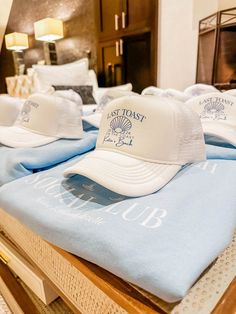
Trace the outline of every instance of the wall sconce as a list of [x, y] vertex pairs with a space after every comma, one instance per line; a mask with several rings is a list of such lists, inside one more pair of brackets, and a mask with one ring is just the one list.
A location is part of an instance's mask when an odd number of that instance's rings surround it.
[[6, 47], [7, 49], [12, 51], [14, 64], [15, 72], [16, 75], [20, 75], [24, 74], [25, 69], [24, 58], [23, 50], [29, 48], [28, 35], [24, 33], [21, 33], [16, 32], [5, 35], [5, 41]]
[[61, 20], [50, 18], [45, 18], [34, 23], [35, 37], [36, 40], [39, 40], [44, 42], [44, 52], [46, 63], [47, 64], [57, 64], [57, 59], [56, 46], [55, 41], [59, 39], [63, 38], [63, 23]]

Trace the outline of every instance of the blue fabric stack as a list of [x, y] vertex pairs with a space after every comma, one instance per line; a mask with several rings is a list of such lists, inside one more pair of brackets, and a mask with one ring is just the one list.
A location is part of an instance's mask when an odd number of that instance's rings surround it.
[[184, 167], [164, 188], [154, 194], [138, 198], [128, 198], [114, 193], [87, 179], [78, 175], [66, 180], [62, 174], [63, 170], [77, 162], [80, 157], [75, 158], [52, 169], [25, 177], [3, 186], [0, 190], [0, 206], [10, 214], [18, 219], [29, 228], [50, 242], [62, 248], [104, 268], [124, 279], [139, 286], [169, 302], [174, 302], [185, 296], [188, 290], [203, 272], [225, 248], [230, 242], [236, 226], [236, 149], [207, 145], [207, 161]]

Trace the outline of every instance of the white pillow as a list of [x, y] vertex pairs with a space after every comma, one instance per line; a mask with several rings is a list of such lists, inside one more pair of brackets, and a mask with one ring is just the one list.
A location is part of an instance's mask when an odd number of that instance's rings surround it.
[[35, 72], [35, 91], [40, 92], [47, 90], [53, 85], [86, 85], [89, 83], [88, 66], [88, 59], [84, 58], [78, 62], [78, 61], [72, 63], [61, 65], [32, 65]]
[[[96, 72], [92, 69], [88, 71], [89, 81], [88, 80], [87, 85], [91, 85], [93, 86], [93, 90], [99, 89], [98, 88], [98, 84]], [[88, 58], [83, 58], [78, 60], [77, 60], [73, 62], [72, 63], [72, 64], [77, 63], [77, 64], [81, 62], [87, 62], [89, 68], [89, 62]]]
[[70, 65], [82, 63], [86, 63], [88, 68], [89, 66], [89, 62], [88, 58], [82, 58], [80, 59], [79, 59], [70, 63], [64, 64], [62, 65]]
[[100, 87], [96, 90], [94, 92], [94, 97], [97, 103], [98, 104], [99, 104], [101, 99], [107, 91], [116, 90], [116, 89], [126, 91], [132, 91], [132, 85], [131, 83], [127, 83], [127, 84], [115, 86], [113, 87], [106, 87], [102, 88]]
[[[70, 63], [68, 63], [60, 65], [56, 65], [57, 67], [64, 66], [70, 66], [75, 64], [84, 63], [87, 65], [88, 68], [89, 62], [88, 58], [83, 58], [78, 60], [77, 60]], [[27, 75], [30, 76], [34, 75], [35, 73], [35, 68], [44, 66], [48, 66], [49, 65], [41, 64], [35, 64], [31, 66], [33, 67], [31, 68], [27, 68]], [[53, 67], [55, 67], [54, 65]]]

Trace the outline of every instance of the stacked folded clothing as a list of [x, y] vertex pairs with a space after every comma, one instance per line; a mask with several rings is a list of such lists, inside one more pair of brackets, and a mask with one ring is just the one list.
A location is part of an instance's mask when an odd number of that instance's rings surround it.
[[137, 198], [129, 198], [110, 191], [93, 181], [78, 175], [68, 179], [64, 178], [62, 174], [65, 169], [76, 164], [78, 159], [70, 161], [53, 169], [20, 179], [6, 185], [0, 189], [0, 206], [46, 240], [64, 249], [96, 264], [160, 297], [169, 302], [173, 302], [182, 298], [204, 270], [223, 250], [230, 243], [236, 224], [235, 199], [236, 177], [236, 149], [232, 152], [230, 159], [226, 147], [221, 153], [219, 160], [214, 157], [214, 147], [210, 147], [210, 159], [184, 168], [165, 187], [153, 194]]
[[[199, 115], [191, 109], [191, 104], [186, 105], [172, 100], [147, 96], [129, 96], [113, 100], [105, 109], [102, 117], [95, 151], [75, 158], [52, 169], [34, 174], [4, 185], [0, 190], [0, 206], [46, 240], [66, 250], [94, 263], [131, 282], [169, 302], [174, 302], [182, 298], [202, 273], [231, 241], [236, 225], [236, 200], [235, 196], [236, 182], [236, 147], [231, 140], [231, 133], [223, 133], [221, 146], [205, 144]], [[227, 111], [227, 120], [235, 123], [233, 105]], [[224, 129], [224, 122], [220, 130]]]

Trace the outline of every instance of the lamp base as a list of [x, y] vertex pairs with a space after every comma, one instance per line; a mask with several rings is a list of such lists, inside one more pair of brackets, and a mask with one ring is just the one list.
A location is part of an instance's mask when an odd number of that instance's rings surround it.
[[57, 60], [56, 43], [54, 42], [45, 42], [43, 43], [44, 53], [45, 61], [47, 65], [57, 65]]
[[24, 56], [24, 55], [23, 51], [12, 51], [14, 65], [15, 71], [15, 75], [23, 75], [25, 71]]

